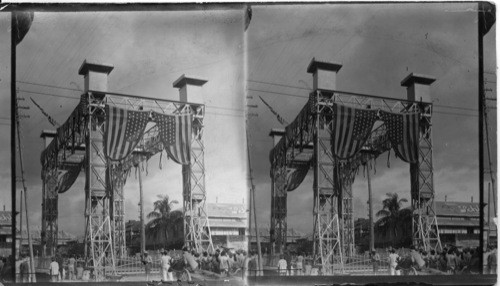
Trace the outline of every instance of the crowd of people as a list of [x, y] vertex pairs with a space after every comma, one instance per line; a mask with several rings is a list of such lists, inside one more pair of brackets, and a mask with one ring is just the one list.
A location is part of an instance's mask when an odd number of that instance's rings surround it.
[[[401, 271], [407, 270], [412, 267], [417, 271], [427, 271], [436, 274], [440, 273], [453, 274], [463, 274], [480, 273], [481, 269], [480, 254], [478, 248], [459, 248], [450, 245], [444, 248], [440, 251], [431, 250], [428, 252], [422, 249], [417, 249], [412, 246], [409, 251], [393, 249], [391, 246], [388, 250], [388, 255], [386, 261], [389, 275], [401, 275]], [[483, 256], [483, 263], [486, 267], [483, 272], [486, 274], [496, 274], [497, 262], [497, 251], [495, 246], [490, 246], [487, 251]], [[373, 273], [377, 273], [380, 265], [384, 263], [379, 254], [373, 249], [370, 257], [373, 267]]]
[[[154, 259], [146, 253], [143, 254], [141, 260], [143, 264], [147, 280], [149, 280], [153, 265], [159, 264], [162, 281], [174, 281], [179, 278], [174, 275], [186, 270], [192, 273], [207, 271], [218, 275], [222, 278], [232, 276], [243, 277], [256, 275], [258, 262], [257, 253], [253, 251], [248, 253], [242, 249], [236, 250], [220, 247], [216, 248], [213, 253], [205, 252], [200, 253], [184, 247], [182, 252], [168, 249], [159, 251], [160, 256]], [[408, 250], [403, 248], [399, 249], [389, 247], [386, 254], [381, 255], [373, 249], [370, 253], [370, 261], [373, 267], [373, 274], [385, 274], [379, 270], [387, 265], [387, 275], [404, 275], [405, 271], [411, 268], [417, 271], [426, 271], [435, 274], [473, 274], [480, 273], [481, 269], [480, 253], [478, 248], [459, 248], [449, 245], [439, 251], [432, 250], [427, 251], [413, 247]], [[67, 257], [57, 256], [52, 258], [49, 268], [50, 279], [54, 282], [63, 280], [68, 281], [81, 280], [85, 281], [90, 279], [90, 273], [84, 269], [83, 260], [73, 255]], [[285, 252], [279, 259], [275, 267], [279, 275], [289, 276], [294, 275], [319, 275], [313, 271], [321, 271], [313, 266], [311, 255], [294, 252]], [[497, 251], [496, 246], [490, 246], [483, 256], [484, 274], [496, 274], [497, 262]], [[16, 262], [16, 281], [23, 282], [29, 282], [30, 272], [30, 261], [28, 256], [22, 256]], [[10, 264], [6, 258], [0, 258], [0, 277], [10, 271]]]
[[314, 271], [310, 262], [310, 256], [306, 256], [303, 252], [290, 252], [286, 251], [283, 255], [280, 255], [280, 259], [278, 261], [278, 271], [279, 275], [283, 276], [298, 275], [304, 275], [311, 274], [311, 272]]
[[[182, 250], [182, 254], [177, 251], [168, 249], [161, 249], [159, 252], [161, 256], [159, 258], [161, 278], [164, 281], [173, 281], [179, 279], [173, 273], [180, 274], [185, 269], [192, 273], [203, 271], [208, 271], [217, 274], [221, 277], [239, 276], [244, 277], [250, 271], [257, 269], [257, 254], [253, 252], [248, 253], [243, 250], [235, 250], [222, 247], [217, 247], [213, 253], [205, 251], [201, 253], [189, 249], [185, 246]], [[152, 267], [155, 262], [147, 252], [143, 254], [142, 260], [147, 280], [150, 278]]]

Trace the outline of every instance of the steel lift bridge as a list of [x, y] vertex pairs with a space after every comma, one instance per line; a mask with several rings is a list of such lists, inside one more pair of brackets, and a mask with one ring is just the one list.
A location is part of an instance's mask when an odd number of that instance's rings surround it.
[[182, 75], [172, 86], [179, 89], [180, 101], [165, 100], [113, 93], [107, 91], [107, 78], [114, 66], [84, 61], [78, 72], [84, 76], [85, 88], [80, 101], [64, 124], [54, 132], [43, 131], [42, 136], [45, 140], [46, 147], [41, 156], [43, 188], [42, 217], [42, 244], [45, 256], [54, 256], [57, 247], [58, 213], [58, 196], [68, 190], [74, 182], [82, 167], [85, 172], [85, 255], [87, 264], [92, 267], [97, 280], [103, 279], [107, 273], [113, 274], [115, 267], [115, 259], [126, 256], [124, 209], [124, 186], [131, 168], [163, 150], [156, 125], [145, 132], [143, 138], [131, 154], [119, 162], [111, 164], [104, 154], [105, 105], [131, 110], [152, 111], [163, 114], [178, 114], [189, 113], [193, 114], [190, 164], [182, 165], [184, 225], [185, 243], [199, 251], [213, 251], [213, 247], [205, 204], [206, 199], [203, 130], [203, 122], [205, 111], [201, 88], [206, 81]]
[[344, 106], [367, 110], [377, 110], [395, 113], [419, 113], [418, 159], [410, 165], [413, 243], [425, 249], [441, 249], [441, 245], [435, 211], [432, 156], [432, 106], [429, 90], [430, 85], [435, 79], [421, 75], [411, 74], [402, 81], [401, 85], [407, 87], [407, 100], [396, 99], [335, 91], [336, 76], [342, 65], [319, 61], [313, 59], [306, 71], [313, 74], [313, 88], [308, 101], [291, 124], [284, 130], [273, 129], [270, 134], [274, 139], [274, 147], [270, 152], [272, 188], [270, 240], [272, 244], [271, 254], [284, 253], [287, 239], [287, 192], [297, 189], [311, 167], [314, 171], [313, 190], [314, 201], [313, 216], [313, 248], [315, 263], [321, 265], [324, 275], [344, 271], [344, 262], [355, 252], [352, 185], [359, 167], [391, 149], [386, 124], [375, 124], [362, 148], [354, 156], [344, 160], [338, 159], [333, 153], [333, 144], [338, 128], [334, 124], [334, 108]]

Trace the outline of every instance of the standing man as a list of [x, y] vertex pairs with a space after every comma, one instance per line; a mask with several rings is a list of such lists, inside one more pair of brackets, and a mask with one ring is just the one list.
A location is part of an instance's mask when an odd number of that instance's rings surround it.
[[497, 251], [495, 246], [493, 246], [487, 258], [488, 274], [496, 274], [497, 262]]
[[161, 262], [161, 267], [162, 277], [162, 281], [173, 281], [173, 277], [169, 277], [172, 276], [172, 272], [169, 272], [169, 269], [171, 265], [171, 262], [172, 258], [168, 255], [168, 251], [166, 250], [162, 253]]
[[68, 261], [68, 270], [69, 280], [75, 280], [75, 270], [76, 258], [75, 260], [74, 255], [71, 255]]
[[397, 263], [399, 256], [395, 251], [395, 250], [391, 248], [389, 251], [390, 252], [388, 260], [389, 260], [389, 274], [393, 276], [396, 275], [396, 269], [398, 262]]
[[29, 265], [28, 258], [25, 256], [23, 256], [21, 261], [20, 268], [21, 279], [22, 283], [25, 283], [29, 282]]
[[415, 246], [411, 246], [410, 249], [410, 254], [412, 263], [416, 270], [420, 270], [424, 268], [425, 266], [425, 262], [420, 254], [416, 249]]
[[303, 275], [303, 264], [304, 258], [303, 253], [299, 253], [299, 255], [297, 257], [296, 267], [297, 269], [297, 275]]
[[280, 276], [286, 276], [287, 268], [287, 262], [282, 254], [281, 256], [280, 254], [280, 260], [278, 262], [278, 271]]
[[56, 260], [55, 257], [52, 257], [52, 261], [50, 264], [50, 270], [51, 278], [51, 282], [57, 282], [59, 278], [59, 264]]
[[376, 274], [378, 272], [380, 260], [380, 256], [376, 251], [375, 249], [372, 249], [371, 255], [371, 259], [373, 267], [373, 273]]
[[146, 280], [148, 281], [149, 279], [149, 275], [151, 271], [152, 263], [153, 262], [151, 257], [149, 256], [147, 252], [145, 252], [143, 257], [143, 261], [142, 261], [145, 267]]

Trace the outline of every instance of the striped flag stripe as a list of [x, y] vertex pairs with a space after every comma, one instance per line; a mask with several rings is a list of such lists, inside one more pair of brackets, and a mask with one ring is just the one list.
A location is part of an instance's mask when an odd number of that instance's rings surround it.
[[392, 146], [397, 156], [401, 158], [402, 160], [410, 163], [414, 163], [418, 161], [418, 152], [419, 130], [419, 123], [420, 113], [411, 113], [399, 114], [382, 111], [379, 113], [387, 127], [387, 133]]
[[376, 111], [372, 110], [365, 110], [353, 108], [344, 105], [334, 104], [333, 109], [333, 119], [334, 121], [332, 133], [332, 149], [335, 156], [341, 159], [346, 159], [351, 157], [358, 152], [365, 142], [376, 120]]
[[167, 115], [155, 113], [155, 121], [159, 129], [159, 135], [165, 149], [171, 159], [180, 164], [190, 164], [191, 141], [192, 131], [191, 124], [192, 126], [192, 114], [174, 115]]
[[117, 161], [123, 159], [130, 154], [141, 139], [147, 124], [149, 117], [149, 112], [122, 109], [113, 106], [105, 105], [106, 118], [104, 140], [104, 151], [108, 159]]

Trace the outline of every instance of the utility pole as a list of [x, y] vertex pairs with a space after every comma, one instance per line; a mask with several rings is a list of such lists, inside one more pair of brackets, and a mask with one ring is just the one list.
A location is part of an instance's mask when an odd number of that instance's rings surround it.
[[22, 236], [23, 224], [22, 226], [23, 218], [23, 192], [21, 189], [20, 194], [20, 211], [19, 234], [20, 232], [19, 239], [19, 257], [21, 257], [22, 251], [22, 242], [23, 234]]
[[[251, 187], [250, 192], [251, 190], [251, 196], [252, 205], [251, 212], [253, 212], [256, 240], [257, 244], [258, 260], [258, 270], [257, 275], [261, 275], [263, 269], [262, 256], [258, 226], [257, 219], [256, 211], [255, 190], [255, 186], [253, 183], [253, 173], [252, 169], [250, 151], [249, 132], [248, 128], [246, 130], [247, 151], [249, 174], [250, 183]], [[253, 108], [256, 108], [256, 106], [249, 106]], [[247, 118], [247, 127], [248, 127], [248, 117]], [[258, 114], [254, 114], [255, 117]], [[248, 116], [251, 114], [246, 114]]]
[[144, 210], [143, 203], [144, 205], [143, 196], [142, 178], [140, 165], [139, 164], [136, 168], [137, 171], [138, 169], [139, 186], [140, 190], [140, 226], [141, 240], [140, 238], [141, 244], [141, 253], [144, 254], [146, 246], [145, 248], [146, 243], [145, 242], [145, 237], [144, 214]]
[[11, 252], [13, 258], [11, 262], [11, 274], [14, 282], [16, 275], [15, 259], [16, 251], [16, 181], [16, 162], [15, 157], [16, 145], [15, 140], [16, 132], [15, 134], [16, 126], [16, 106], [17, 102], [16, 87], [16, 52], [17, 32], [18, 28], [15, 13], [17, 12], [11, 12], [11, 111], [11, 150], [11, 229], [12, 237]]
[[484, 79], [483, 36], [485, 32], [484, 29], [484, 18], [483, 5], [478, 2], [478, 109], [479, 116], [478, 125], [479, 133], [478, 137], [479, 159], [479, 228], [479, 249], [480, 273], [483, 274], [484, 246], [484, 152], [484, 142], [483, 125], [484, 117], [483, 119], [484, 111]]
[[488, 205], [487, 222], [487, 234], [486, 241], [488, 246], [490, 242], [489, 237], [490, 239], [490, 206], [491, 202], [490, 200], [490, 196], [491, 188], [490, 190], [491, 184], [492, 183], [488, 183]]
[[[26, 211], [26, 226], [30, 258], [30, 272], [31, 282], [36, 282], [36, 278], [34, 260], [33, 247], [32, 242], [29, 225], [28, 210], [27, 200], [28, 194], [28, 189], [26, 185], [23, 161], [23, 150], [21, 142], [20, 121], [20, 117], [26, 118], [30, 117], [27, 115], [23, 115], [19, 114], [18, 109], [29, 109], [29, 107], [23, 106], [18, 106], [18, 100], [25, 100], [22, 98], [16, 98], [16, 104], [15, 108], [16, 116], [16, 125], [18, 144], [19, 159], [21, 174], [21, 180], [23, 188], [24, 194], [24, 204]], [[22, 238], [20, 241], [20, 250], [22, 247]], [[23, 203], [21, 195], [21, 204]], [[21, 227], [22, 225], [22, 218], [21, 220]], [[20, 233], [22, 230], [20, 228]], [[21, 210], [22, 213], [22, 207]]]
[[368, 185], [369, 203], [369, 215], [370, 235], [370, 251], [374, 249], [375, 248], [374, 243], [374, 231], [373, 212], [373, 205], [372, 190], [371, 186], [370, 169], [370, 161], [368, 161], [366, 165], [367, 167], [367, 181]]

